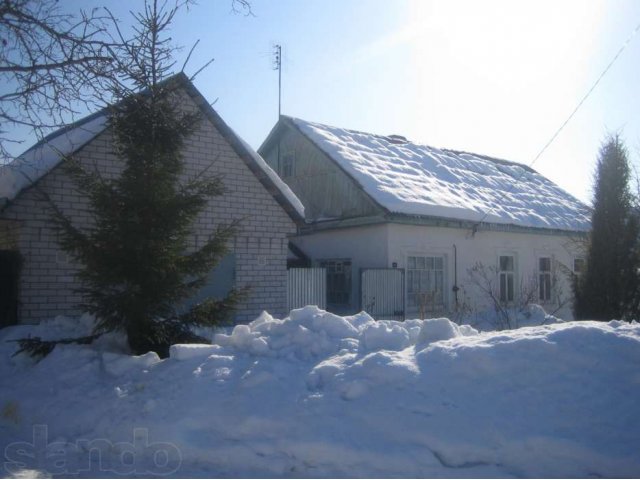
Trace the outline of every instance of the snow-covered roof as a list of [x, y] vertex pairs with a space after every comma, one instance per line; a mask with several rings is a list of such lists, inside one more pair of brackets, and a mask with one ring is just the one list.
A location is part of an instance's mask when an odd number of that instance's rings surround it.
[[384, 136], [344, 129], [287, 117], [295, 126], [357, 182], [368, 195], [383, 208], [392, 213], [433, 217], [479, 222], [506, 224], [528, 227], [577, 231], [587, 231], [590, 227], [590, 210], [586, 205], [529, 167], [512, 162], [475, 154], [438, 148], [411, 142], [398, 135]]
[[[106, 129], [108, 125], [108, 109], [103, 109], [69, 126], [54, 132], [39, 142], [8, 164], [0, 166], [0, 203], [14, 200], [24, 189], [32, 185], [57, 166], [66, 157], [72, 155]], [[234, 150], [267, 189], [294, 220], [300, 222], [304, 221], [304, 206], [291, 190], [253, 149], [227, 125], [185, 75], [180, 73], [165, 80], [178, 82], [189, 94], [199, 106], [205, 115], [228, 141]]]
[[66, 157], [77, 151], [104, 130], [107, 125], [107, 114], [103, 111], [86, 118], [69, 127], [57, 131], [40, 141], [8, 164], [0, 166], [0, 197], [10, 201], [16, 198], [22, 190], [33, 184], [53, 169]]

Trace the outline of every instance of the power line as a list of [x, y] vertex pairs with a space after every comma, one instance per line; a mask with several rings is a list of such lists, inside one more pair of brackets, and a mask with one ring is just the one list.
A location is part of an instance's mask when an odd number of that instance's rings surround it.
[[[532, 167], [547, 149], [555, 140], [561, 132], [581, 107], [616, 61], [627, 47], [636, 34], [640, 31], [640, 22], [626, 40], [622, 45], [609, 63], [596, 80], [571, 113], [538, 153], [528, 166]], [[486, 219], [489, 214], [495, 210], [500, 202], [506, 194], [510, 193], [525, 173], [524, 168], [509, 189], [503, 192], [499, 198], [491, 208], [485, 212], [481, 219], [473, 225], [473, 234], [477, 231], [478, 226]]]

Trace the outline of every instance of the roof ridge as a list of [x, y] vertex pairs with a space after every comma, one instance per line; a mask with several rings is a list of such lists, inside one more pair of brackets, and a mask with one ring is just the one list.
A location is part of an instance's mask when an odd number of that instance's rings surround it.
[[313, 121], [309, 121], [302, 118], [286, 115], [281, 116], [294, 121], [300, 121], [312, 125], [316, 125], [330, 129], [339, 129], [347, 132], [370, 136], [387, 140], [394, 135], [401, 135], [406, 141], [406, 143], [431, 149], [436, 149], [445, 152], [449, 152], [457, 155], [464, 154], [471, 155], [497, 163], [507, 165], [511, 165], [520, 167], [531, 173], [538, 173], [535, 169], [525, 164], [510, 160], [500, 158], [489, 155], [451, 148], [439, 147], [431, 145], [421, 142], [412, 140], [401, 134], [393, 134], [385, 135], [346, 128]]
[[[290, 120], [296, 121], [301, 121], [308, 124], [312, 125], [316, 125], [332, 129], [338, 129], [346, 131], [352, 133], [354, 133], [382, 138], [388, 139], [389, 135], [385, 135], [368, 132], [357, 130], [341, 127], [336, 126], [323, 123], [310, 121], [297, 117], [283, 115], [281, 116], [285, 117]], [[406, 140], [410, 143], [415, 143], [408, 140]]]

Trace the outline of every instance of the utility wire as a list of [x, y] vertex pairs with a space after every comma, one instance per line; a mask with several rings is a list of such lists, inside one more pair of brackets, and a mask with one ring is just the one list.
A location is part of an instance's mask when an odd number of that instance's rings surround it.
[[[577, 105], [572, 112], [542, 148], [528, 166], [532, 167], [548, 148], [555, 140], [564, 128], [574, 116], [594, 90], [622, 53], [627, 47], [631, 41], [640, 30], [640, 22], [619, 49], [612, 59]], [[505, 196], [510, 193], [525, 173], [524, 168], [509, 189], [503, 192], [499, 199], [495, 202], [494, 206], [487, 210], [479, 221], [474, 224], [472, 229], [474, 234], [479, 226], [487, 217], [490, 213], [494, 211]]]

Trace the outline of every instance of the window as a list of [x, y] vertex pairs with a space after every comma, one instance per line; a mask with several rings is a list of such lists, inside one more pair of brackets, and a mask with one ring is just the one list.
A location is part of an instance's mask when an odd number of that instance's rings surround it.
[[538, 260], [538, 286], [539, 300], [542, 302], [551, 302], [551, 288], [552, 284], [551, 263], [551, 257], [540, 257]]
[[292, 177], [294, 174], [294, 154], [290, 152], [283, 155], [281, 165], [281, 174], [283, 178]]
[[320, 266], [326, 269], [327, 287], [327, 303], [329, 307], [347, 307], [350, 305], [351, 289], [351, 263], [350, 259], [337, 259], [335, 260], [325, 260], [320, 262]]
[[509, 303], [514, 301], [515, 279], [515, 260], [514, 256], [499, 256], [499, 300], [504, 303]]
[[431, 311], [444, 306], [444, 258], [436, 256], [409, 256], [407, 259], [407, 283], [408, 303], [409, 307], [421, 307], [428, 311]]
[[578, 276], [582, 274], [585, 270], [585, 259], [580, 257], [576, 258], [574, 258], [573, 265], [573, 273]]

